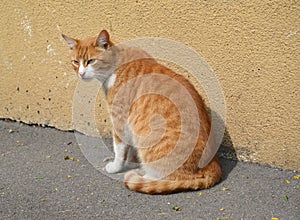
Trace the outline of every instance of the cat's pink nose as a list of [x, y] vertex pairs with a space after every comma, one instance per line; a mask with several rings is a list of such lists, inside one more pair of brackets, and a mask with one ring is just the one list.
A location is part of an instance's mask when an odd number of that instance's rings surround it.
[[84, 76], [86, 72], [79, 72], [80, 77], [83, 77]]

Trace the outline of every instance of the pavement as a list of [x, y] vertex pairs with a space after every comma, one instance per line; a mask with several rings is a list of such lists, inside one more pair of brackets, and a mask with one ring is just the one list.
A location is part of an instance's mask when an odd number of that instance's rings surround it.
[[296, 179], [300, 172], [286, 170], [221, 158], [221, 162], [224, 174], [222, 182], [208, 190], [180, 193], [168, 195], [148, 195], [131, 192], [124, 187], [121, 181], [112, 178], [99, 171], [85, 156], [81, 148], [83, 147], [78, 141], [74, 132], [60, 131], [54, 128], [36, 126], [15, 122], [0, 120], [0, 219], [151, 219], [269, 219], [299, 219], [300, 213], [300, 179]]

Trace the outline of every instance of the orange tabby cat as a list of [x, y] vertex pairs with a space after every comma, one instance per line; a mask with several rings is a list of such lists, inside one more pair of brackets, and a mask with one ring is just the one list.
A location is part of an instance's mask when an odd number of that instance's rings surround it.
[[[96, 37], [80, 40], [61, 35], [67, 42], [71, 50], [72, 66], [80, 79], [87, 80], [95, 78], [102, 82], [102, 86], [106, 96], [113, 126], [113, 136], [115, 157], [113, 161], [108, 163], [105, 168], [108, 173], [115, 173], [130, 169], [125, 175], [124, 180], [125, 186], [131, 190], [149, 194], [165, 194], [188, 190], [193, 190], [210, 188], [221, 180], [222, 173], [219, 161], [216, 155], [206, 167], [199, 167], [200, 158], [205, 147], [211, 147], [207, 143], [211, 127], [210, 119], [206, 110], [204, 102], [191, 83], [186, 79], [159, 63], [143, 50], [111, 42], [108, 31], [104, 30]], [[133, 169], [138, 165], [141, 169]]]

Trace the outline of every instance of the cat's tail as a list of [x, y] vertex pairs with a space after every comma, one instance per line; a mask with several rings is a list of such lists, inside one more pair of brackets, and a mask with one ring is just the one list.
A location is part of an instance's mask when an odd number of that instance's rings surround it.
[[143, 178], [136, 170], [132, 170], [127, 172], [124, 179], [124, 183], [127, 188], [133, 191], [149, 194], [167, 194], [190, 190], [197, 190], [210, 188], [221, 180], [221, 171], [213, 174], [212, 173], [208, 174], [204, 172], [200, 175], [191, 176], [187, 179], [171, 180], [165, 179], [167, 180], [151, 180]]

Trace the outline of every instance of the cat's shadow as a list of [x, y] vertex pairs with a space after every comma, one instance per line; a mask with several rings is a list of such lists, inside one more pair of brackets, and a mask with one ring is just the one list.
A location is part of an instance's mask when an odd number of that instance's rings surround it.
[[[223, 176], [222, 177], [222, 181], [227, 179], [229, 175], [234, 168], [237, 164], [238, 161], [237, 158], [236, 150], [234, 149], [233, 144], [225, 123], [221, 117], [214, 111], [215, 112], [213, 112], [218, 124], [221, 124], [225, 129], [224, 134], [221, 145], [220, 146], [217, 153], [219, 157], [220, 163], [221, 163]], [[209, 113], [212, 110], [208, 109]]]

